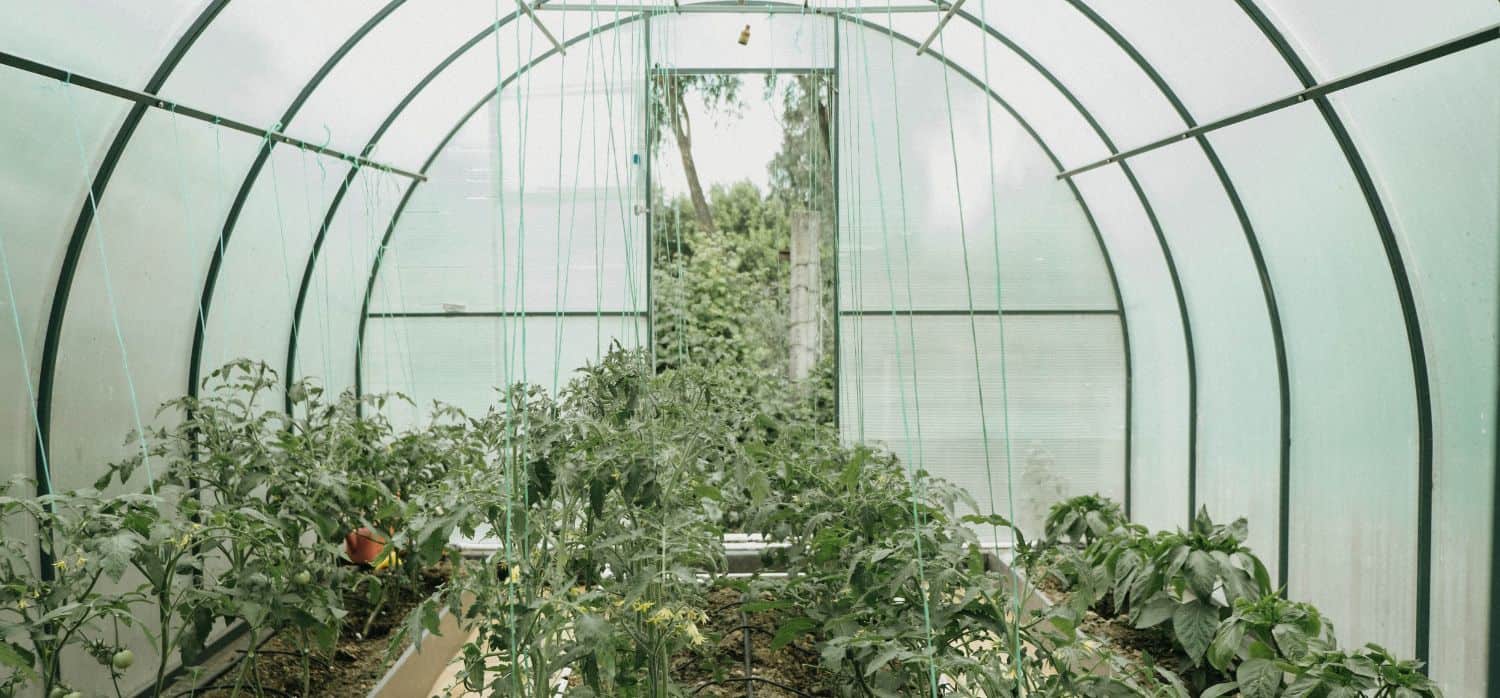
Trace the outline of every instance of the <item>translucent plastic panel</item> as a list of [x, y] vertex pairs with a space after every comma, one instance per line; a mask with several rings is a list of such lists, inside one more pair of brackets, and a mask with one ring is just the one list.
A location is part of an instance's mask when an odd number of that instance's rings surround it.
[[[654, 18], [651, 45], [652, 63], [667, 66], [701, 68], [784, 68], [833, 67], [833, 24], [831, 18], [813, 14], [734, 14], [706, 13], [708, 14], [660, 15]], [[750, 33], [743, 45], [738, 42], [747, 26]]]
[[76, 73], [137, 89], [142, 88], [171, 47], [197, 16], [205, 3], [189, 0], [146, 0], [124, 3], [101, 3], [88, 0], [65, 0], [40, 2], [36, 0], [2, 0], [0, 4], [0, 50]]
[[1376, 178], [1397, 228], [1419, 308], [1431, 381], [1434, 417], [1434, 514], [1432, 671], [1451, 695], [1485, 695], [1487, 594], [1495, 453], [1496, 315], [1500, 310], [1500, 233], [1500, 208], [1495, 204], [1500, 187], [1500, 82], [1500, 47], [1493, 43], [1351, 89], [1337, 95], [1337, 107], [1346, 117]]
[[[176, 413], [157, 414], [158, 405], [186, 392], [187, 366], [202, 274], [216, 238], [229, 187], [216, 171], [218, 157], [240, 167], [254, 148], [253, 139], [231, 135], [221, 149], [213, 126], [154, 110], [147, 113], [120, 162], [82, 250], [58, 350], [52, 429], [54, 482], [58, 489], [90, 486], [110, 462], [135, 454], [141, 442], [130, 435], [140, 427], [168, 426]], [[68, 662], [67, 676], [77, 686], [101, 692], [112, 690], [108, 675], [100, 673], [94, 661], [81, 657]], [[134, 630], [122, 633], [122, 643], [154, 660], [148, 639]], [[144, 489], [144, 477], [166, 464], [154, 458], [129, 487]], [[141, 668], [121, 680], [123, 686], [139, 685], [150, 671]], [[127, 578], [117, 588], [133, 588], [142, 580]]]
[[[420, 186], [399, 222], [388, 253], [402, 259], [401, 288], [378, 289], [371, 309], [384, 311], [429, 312], [448, 310], [493, 311], [502, 305], [501, 268], [504, 272], [504, 307], [513, 311], [524, 297], [524, 307], [534, 311], [644, 308], [645, 234], [639, 209], [645, 174], [639, 152], [642, 71], [606, 61], [602, 40], [594, 57], [571, 55], [573, 60], [549, 59], [507, 86], [498, 102], [485, 104], [460, 131], [428, 172], [432, 180]], [[638, 37], [629, 27], [602, 36], [632, 46]], [[496, 202], [501, 172], [497, 170], [496, 151], [503, 152], [504, 200]], [[398, 306], [385, 305], [386, 297], [398, 299]], [[504, 210], [504, 230], [496, 217]], [[497, 120], [502, 137], [495, 138]]]
[[1490, 0], [1450, 0], [1440, 3], [1416, 3], [1387, 0], [1373, 3], [1354, 0], [1325, 0], [1318, 2], [1298, 2], [1294, 0], [1257, 0], [1296, 48], [1318, 81], [1342, 76], [1423, 49], [1500, 22], [1500, 5]]
[[303, 269], [317, 229], [316, 217], [326, 206], [338, 183], [333, 177], [324, 180], [309, 154], [278, 146], [251, 191], [227, 248], [208, 319], [202, 369], [206, 372], [226, 360], [242, 357], [267, 362], [280, 373], [285, 369], [291, 314]]
[[1339, 627], [1341, 644], [1355, 646], [1374, 640], [1405, 656], [1413, 652], [1415, 600], [1417, 435], [1411, 362], [1390, 268], [1366, 205], [1345, 161], [1314, 106], [1305, 105], [1269, 114], [1210, 136], [1237, 182], [1261, 239], [1282, 307], [1291, 381], [1291, 483], [1289, 596], [1315, 603]]
[[[406, 105], [379, 144], [379, 154], [391, 162], [422, 164], [458, 121], [495, 86], [495, 45], [487, 32], [480, 31], [466, 39], [465, 44], [475, 42], [450, 62], [426, 67], [438, 71]], [[576, 12], [545, 13], [549, 28], [569, 47], [565, 54], [541, 56], [552, 46], [523, 22], [521, 26], [527, 30], [524, 43], [541, 59], [531, 69], [554, 78], [535, 77], [535, 81], [556, 83], [557, 70], [566, 74], [570, 88], [577, 91], [598, 89], [601, 93], [606, 82], [600, 76], [609, 76], [609, 82], [622, 81], [641, 71], [622, 66], [640, 64], [642, 27], [639, 15], [614, 13], [593, 15]], [[502, 32], [502, 72], [508, 82], [517, 78], [514, 37], [516, 30], [513, 21]], [[601, 106], [596, 112], [603, 118], [607, 113]], [[555, 121], [555, 114], [546, 118], [548, 125]], [[612, 96], [622, 88], [611, 87]], [[463, 45], [445, 47], [456, 50]], [[546, 155], [555, 159], [556, 151]]]
[[147, 112], [104, 197], [80, 258], [58, 354], [53, 429], [58, 487], [82, 487], [92, 482], [109, 462], [132, 452], [139, 444], [125, 437], [137, 427], [137, 411], [143, 424], [151, 424], [161, 402], [186, 393], [191, 338], [199, 317], [198, 304], [203, 276], [215, 245], [232, 186], [218, 170], [244, 166], [256, 145], [251, 138], [237, 134], [216, 134], [213, 126], [154, 110]]
[[[371, 266], [388, 221], [410, 182], [404, 177], [363, 169], [352, 182], [326, 234], [324, 243], [311, 276], [296, 339], [298, 376], [318, 376], [318, 382], [334, 393], [353, 387], [355, 339]], [[313, 227], [322, 224], [326, 203], [319, 202], [308, 221]], [[335, 170], [329, 177], [338, 182], [344, 174]]]
[[[1055, 179], [1056, 169], [1037, 142], [1002, 107], [963, 76], [930, 59], [915, 57], [902, 48], [893, 71], [886, 38], [870, 30], [855, 29], [844, 41], [838, 121], [840, 181], [840, 290], [843, 307], [877, 310], [916, 308], [951, 310], [969, 308], [971, 287], [975, 308], [997, 308], [995, 237], [1000, 239], [1000, 272], [1006, 309], [1112, 309], [1116, 303], [1101, 251], [1089, 222], [1068, 185]], [[859, 44], [867, 38], [872, 50], [867, 53]], [[964, 271], [965, 251], [970, 262], [967, 280]]]
[[[337, 64], [288, 128], [290, 133], [316, 143], [328, 141], [335, 147], [358, 153], [385, 118], [411, 87], [479, 30], [496, 21], [497, 6], [502, 20], [519, 11], [514, 3], [497, 5], [493, 0], [456, 0], [442, 3], [441, 12], [424, 2], [405, 2], [359, 41]], [[526, 19], [507, 21], [500, 33], [500, 46], [497, 53], [493, 36], [481, 43], [491, 65], [486, 82], [493, 86], [496, 62], [506, 74], [551, 46]], [[402, 166], [417, 167], [421, 162], [401, 162]]]
[[[1015, 489], [1015, 518], [1026, 531], [1037, 532], [1050, 504], [1069, 496], [1096, 492], [1118, 499], [1123, 498], [1125, 374], [1118, 317], [1108, 315], [1007, 316], [1004, 320], [1005, 381], [1001, 379], [1001, 351], [998, 319], [992, 315], [975, 320], [982, 379], [976, 375], [975, 350], [968, 317], [845, 317], [841, 324], [841, 425], [846, 438], [885, 445], [905, 460], [958, 485], [976, 499], [980, 512], [1008, 514], [1007, 483]], [[1005, 425], [1007, 410], [1011, 433], [1008, 472]], [[988, 428], [988, 457], [983, 433]]]
[[1280, 413], [1275, 349], [1263, 292], [1246, 236], [1223, 188], [1197, 142], [1183, 142], [1131, 159], [1131, 164], [1155, 210], [1175, 256], [1192, 325], [1197, 367], [1197, 502], [1208, 509], [1216, 521], [1245, 516], [1250, 520], [1250, 545], [1276, 575], [1279, 511]]
[[[1113, 40], [1071, 4], [1060, 0], [1014, 3], [987, 2], [982, 9], [986, 14], [985, 20], [1026, 51], [1071, 91], [1107, 132], [1118, 148], [1126, 148], [1181, 129], [1182, 123], [1158, 89]], [[943, 50], [948, 39], [940, 34], [938, 49]], [[1005, 51], [997, 44], [991, 46], [990, 51]], [[972, 59], [966, 55], [963, 59], [973, 66]]]
[[[645, 321], [634, 317], [605, 316], [601, 319], [568, 317], [559, 322], [555, 317], [511, 318], [427, 318], [371, 319], [367, 328], [364, 373], [367, 394], [400, 390], [416, 402], [416, 408], [394, 402], [389, 405], [390, 415], [400, 423], [414, 423], [428, 417], [433, 400], [456, 406], [472, 414], [479, 414], [498, 401], [495, 387], [508, 379], [542, 386], [550, 391], [567, 384], [576, 369], [599, 360], [616, 340], [624, 347], [634, 347], [645, 334]], [[508, 371], [500, 359], [509, 352], [514, 358]]]
[[[981, 82], [987, 82], [996, 93], [1018, 111], [1064, 165], [1075, 165], [1106, 157], [1109, 153], [1082, 115], [1046, 78], [1019, 55], [982, 32], [974, 25], [962, 20], [951, 22], [941, 33], [943, 47], [932, 54], [947, 56]], [[871, 84], [891, 83], [890, 73], [879, 69], [897, 57], [903, 62], [930, 63], [931, 56], [916, 57], [913, 45], [887, 36], [884, 30], [885, 18], [875, 13], [867, 18], [881, 29], [869, 32], [853, 32], [844, 40], [845, 74], [855, 70], [864, 71], [864, 61], [869, 63]], [[931, 32], [936, 17], [924, 14], [910, 13], [892, 15], [894, 30], [912, 42], [919, 42]], [[914, 106], [919, 101], [907, 97], [905, 91], [919, 85], [908, 80], [897, 82], [903, 91], [901, 101], [902, 106]], [[939, 133], [942, 129], [927, 124], [928, 129]], [[986, 56], [989, 64], [987, 77], [984, 65]], [[930, 86], [930, 80], [919, 84]]]
[[1271, 45], [1234, 1], [1204, 2], [1197, 0], [1164, 0], [1148, 3], [1095, 2], [1086, 4], [1118, 30], [1165, 78], [1200, 123], [1247, 109], [1302, 89]]
[[[384, 4], [357, 0], [335, 0], [311, 3], [294, 0], [257, 0], [253, 2], [230, 2], [215, 18], [161, 90], [162, 95], [183, 103], [268, 128], [278, 121], [297, 94], [339, 46]], [[323, 141], [321, 128], [314, 142]]]
[[1098, 222], [1115, 266], [1128, 322], [1131, 357], [1132, 394], [1131, 441], [1132, 519], [1152, 527], [1169, 528], [1187, 523], [1188, 430], [1189, 426], [1187, 360], [1181, 316], [1168, 272], [1162, 248], [1139, 200], [1118, 168], [1096, 169], [1073, 179]]
[[0, 109], [0, 148], [6, 165], [0, 168], [0, 243], [3, 247], [5, 264], [0, 276], [0, 393], [12, 397], [0, 404], [0, 477], [34, 474], [35, 420], [31, 396], [38, 388], [49, 309], [63, 255], [99, 156], [126, 111], [119, 100], [78, 89], [68, 91], [59, 83], [9, 69], [0, 69], [0, 93], [6, 94], [7, 109]]

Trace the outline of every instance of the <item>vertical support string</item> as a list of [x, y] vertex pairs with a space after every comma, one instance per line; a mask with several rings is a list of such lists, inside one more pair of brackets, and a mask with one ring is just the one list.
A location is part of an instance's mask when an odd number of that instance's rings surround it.
[[[147, 478], [148, 491], [155, 495], [154, 480], [145, 430], [118, 311], [118, 304], [110, 271], [106, 245], [104, 220], [99, 215], [97, 200], [94, 190], [90, 187], [87, 195], [96, 233], [94, 237], [101, 264], [102, 277], [117, 343], [121, 353], [121, 360], [137, 437]], [[71, 74], [68, 74], [64, 84], [63, 93], [66, 100], [80, 166], [86, 177], [90, 169], [82, 139], [78, 116], [72, 93]], [[49, 485], [51, 480], [49, 471]]]

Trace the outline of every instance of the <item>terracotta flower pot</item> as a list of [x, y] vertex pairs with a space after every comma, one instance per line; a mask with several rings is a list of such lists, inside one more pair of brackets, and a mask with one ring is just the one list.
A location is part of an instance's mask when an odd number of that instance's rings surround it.
[[385, 537], [367, 527], [362, 527], [349, 533], [345, 538], [346, 553], [351, 562], [367, 565], [372, 563], [380, 557], [387, 541]]

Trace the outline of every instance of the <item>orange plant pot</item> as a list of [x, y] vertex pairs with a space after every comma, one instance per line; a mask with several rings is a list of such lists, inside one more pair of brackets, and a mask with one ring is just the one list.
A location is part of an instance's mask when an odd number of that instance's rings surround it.
[[367, 565], [371, 564], [381, 556], [387, 542], [386, 538], [367, 527], [362, 527], [349, 533], [345, 538], [346, 553], [351, 562]]

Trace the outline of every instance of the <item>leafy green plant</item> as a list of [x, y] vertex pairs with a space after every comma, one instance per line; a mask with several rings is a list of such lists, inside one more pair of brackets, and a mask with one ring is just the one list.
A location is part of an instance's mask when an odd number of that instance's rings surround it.
[[1207, 655], [1209, 662], [1220, 671], [1231, 673], [1237, 665], [1251, 660], [1280, 658], [1290, 661], [1300, 661], [1310, 653], [1334, 649], [1336, 644], [1332, 627], [1311, 604], [1290, 601], [1275, 594], [1269, 594], [1257, 599], [1242, 598], [1236, 600], [1232, 614], [1220, 624]]
[[1044, 524], [1044, 542], [1051, 544], [1066, 543], [1074, 546], [1087, 544], [1124, 525], [1127, 521], [1119, 504], [1097, 494], [1074, 497], [1055, 504], [1050, 509]]
[[1213, 686], [1202, 693], [1202, 698], [1214, 698], [1235, 694], [1249, 698], [1275, 698], [1279, 696], [1302, 698], [1326, 698], [1364, 696], [1379, 698], [1439, 698], [1443, 695], [1440, 688], [1420, 671], [1421, 662], [1398, 659], [1380, 645], [1369, 644], [1355, 651], [1313, 650], [1297, 661], [1257, 656], [1239, 665], [1233, 680]]

